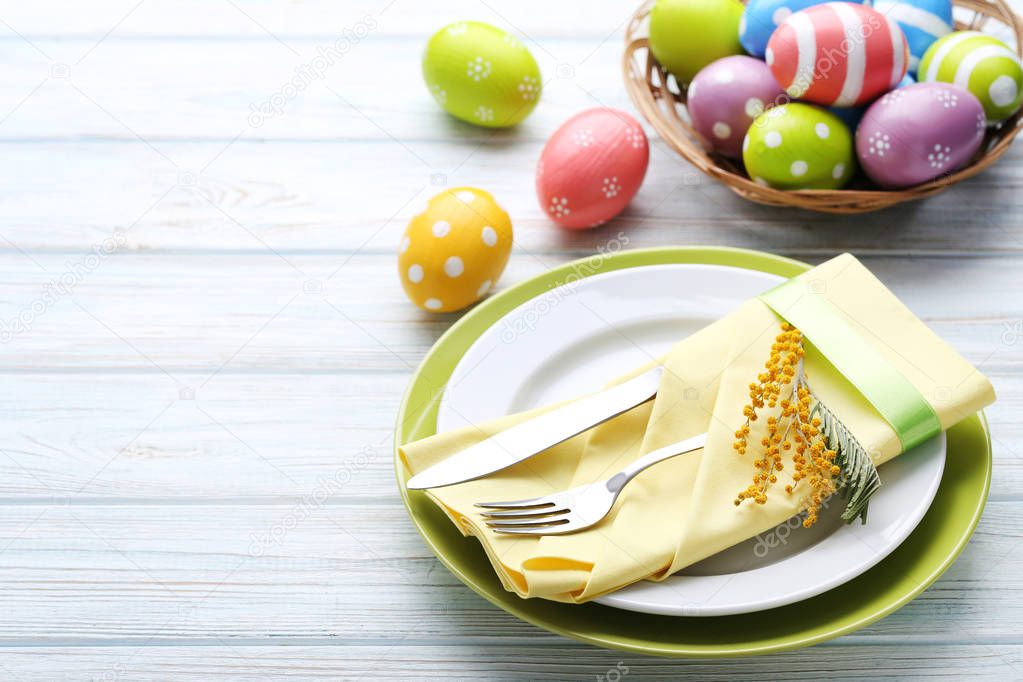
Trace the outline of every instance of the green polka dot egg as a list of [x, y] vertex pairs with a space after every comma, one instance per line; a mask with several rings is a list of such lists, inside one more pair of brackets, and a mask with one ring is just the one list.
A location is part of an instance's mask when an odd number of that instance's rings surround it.
[[847, 127], [836, 115], [815, 106], [798, 103], [788, 103], [767, 110], [754, 120], [743, 141], [743, 158], [748, 174], [756, 183], [780, 189], [836, 189], [845, 185], [855, 172], [853, 139]]
[[503, 272], [509, 256], [513, 239], [512, 225], [508, 215], [488, 192], [472, 187], [458, 187], [436, 194], [409, 223], [399, 245], [398, 268], [403, 289], [414, 304], [428, 312], [451, 312], [467, 307], [487, 294]]
[[1023, 102], [1023, 71], [1019, 58], [1006, 44], [994, 37], [975, 31], [962, 31], [946, 35], [931, 45], [922, 58], [918, 73], [920, 82], [941, 82], [952, 83], [969, 91], [978, 98], [983, 106], [988, 123], [993, 124], [1003, 121], [1015, 113]]
[[452, 116], [467, 122], [490, 128], [508, 127], [519, 123], [533, 110], [541, 94], [541, 75], [538, 65], [525, 45], [509, 33], [485, 23], [465, 21], [451, 24], [438, 31], [429, 41], [423, 56], [422, 69], [426, 84], [437, 103]]

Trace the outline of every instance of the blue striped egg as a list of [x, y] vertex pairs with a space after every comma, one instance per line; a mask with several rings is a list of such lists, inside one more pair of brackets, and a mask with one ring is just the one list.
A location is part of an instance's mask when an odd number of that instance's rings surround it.
[[[749, 0], [740, 21], [739, 28], [739, 39], [744, 49], [751, 55], [758, 58], [764, 58], [769, 38], [779, 24], [792, 14], [813, 6], [823, 4], [830, 0]], [[871, 4], [871, 0], [864, 0], [855, 4]]]
[[928, 48], [939, 38], [953, 31], [952, 0], [876, 0], [873, 5], [878, 11], [889, 16], [896, 21], [905, 34], [910, 52], [909, 74], [916, 74], [921, 59]]

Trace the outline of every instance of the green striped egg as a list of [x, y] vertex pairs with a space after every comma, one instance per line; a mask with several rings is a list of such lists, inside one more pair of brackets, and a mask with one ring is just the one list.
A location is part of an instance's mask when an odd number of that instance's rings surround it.
[[432, 36], [423, 55], [422, 70], [427, 86], [437, 103], [450, 114], [469, 123], [492, 128], [512, 126], [524, 119], [536, 105], [542, 90], [540, 70], [532, 55], [522, 42], [507, 32], [483, 22], [463, 21], [446, 26]]
[[926, 52], [921, 61], [918, 73], [920, 82], [941, 82], [952, 83], [970, 91], [982, 102], [989, 125], [1003, 121], [1015, 113], [1023, 102], [1023, 68], [1017, 55], [1003, 42], [991, 36], [975, 31], [961, 31], [949, 34], [936, 41]]

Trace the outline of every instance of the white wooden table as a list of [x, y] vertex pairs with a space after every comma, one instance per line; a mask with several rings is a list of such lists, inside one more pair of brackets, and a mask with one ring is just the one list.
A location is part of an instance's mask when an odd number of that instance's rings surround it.
[[[1023, 470], [1023, 145], [985, 175], [927, 202], [863, 217], [839, 218], [769, 209], [745, 203], [699, 175], [655, 140], [647, 181], [627, 214], [601, 230], [568, 235], [545, 221], [533, 194], [533, 166], [546, 136], [572, 112], [602, 103], [631, 110], [618, 71], [622, 32], [633, 3], [541, 0], [350, 1], [166, 0], [26, 3], [7, 0], [0, 5], [0, 321], [0, 520], [0, 679], [235, 679], [384, 677], [614, 679], [615, 674], [712, 677], [882, 677], [1023, 678], [1023, 546], [1021, 533]], [[451, 576], [423, 545], [404, 513], [393, 480], [391, 442], [397, 403], [414, 366], [457, 315], [427, 316], [406, 302], [395, 272], [395, 248], [406, 221], [429, 194], [458, 183], [491, 190], [513, 215], [517, 241], [502, 287], [591, 252], [621, 232], [632, 246], [707, 244], [760, 248], [817, 263], [845, 249], [855, 252], [919, 315], [993, 379], [1001, 400], [989, 411], [996, 463], [991, 496], [979, 529], [961, 558], [932, 588], [898, 612], [858, 633], [798, 653], [737, 661], [671, 661], [601, 650], [540, 631], [491, 606]], [[489, 20], [525, 39], [547, 78], [542, 104], [521, 127], [495, 133], [464, 126], [441, 114], [422, 85], [418, 59], [427, 36], [449, 20]], [[291, 90], [288, 81], [313, 71], [309, 86]]]

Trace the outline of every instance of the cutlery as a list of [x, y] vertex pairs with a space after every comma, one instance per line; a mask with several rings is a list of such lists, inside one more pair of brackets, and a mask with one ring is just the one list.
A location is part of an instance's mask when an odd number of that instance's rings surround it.
[[406, 485], [408, 489], [421, 489], [441, 487], [475, 479], [498, 471], [529, 458], [653, 398], [658, 390], [663, 367], [657, 366], [632, 379], [575, 401], [505, 430], [462, 451], [410, 478]]
[[703, 448], [706, 441], [706, 434], [702, 434], [653, 451], [639, 458], [606, 480], [585, 484], [543, 497], [502, 502], [476, 503], [476, 507], [487, 509], [482, 515], [487, 521], [487, 525], [496, 532], [506, 534], [535, 535], [559, 535], [571, 533], [593, 526], [607, 515], [624, 487], [639, 473], [659, 462]]

